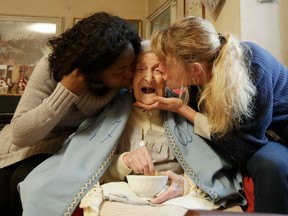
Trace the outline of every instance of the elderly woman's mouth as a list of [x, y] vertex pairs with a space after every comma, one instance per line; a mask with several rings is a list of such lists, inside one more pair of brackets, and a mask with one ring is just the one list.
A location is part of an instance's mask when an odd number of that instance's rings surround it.
[[141, 90], [144, 94], [150, 94], [155, 92], [156, 91], [155, 88], [147, 87], [142, 87]]

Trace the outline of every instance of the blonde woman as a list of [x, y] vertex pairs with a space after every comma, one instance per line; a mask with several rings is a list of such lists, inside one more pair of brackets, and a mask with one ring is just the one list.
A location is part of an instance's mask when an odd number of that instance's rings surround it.
[[288, 134], [288, 69], [266, 50], [254, 43], [248, 42], [239, 42], [235, 36], [229, 34], [225, 35], [218, 34], [215, 29], [209, 21], [195, 17], [186, 17], [170, 26], [155, 33], [152, 37], [152, 47], [160, 61], [159, 70], [163, 73], [163, 77], [170, 88], [178, 88], [182, 86], [189, 86], [190, 99], [187, 105], [177, 98], [155, 97], [152, 106], [139, 103], [136, 105], [149, 110], [156, 108], [175, 112], [183, 116], [193, 123], [195, 133], [213, 141], [213, 145], [240, 164], [252, 176], [255, 187], [255, 211], [260, 212], [288, 213], [288, 150], [287, 146]]

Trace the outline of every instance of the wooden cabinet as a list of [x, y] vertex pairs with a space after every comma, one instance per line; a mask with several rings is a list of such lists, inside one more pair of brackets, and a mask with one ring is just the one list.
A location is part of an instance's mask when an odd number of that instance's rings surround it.
[[21, 95], [9, 94], [2, 94], [4, 95], [0, 95], [0, 131], [6, 124], [10, 123], [11, 120], [13, 116], [19, 101], [21, 97]]

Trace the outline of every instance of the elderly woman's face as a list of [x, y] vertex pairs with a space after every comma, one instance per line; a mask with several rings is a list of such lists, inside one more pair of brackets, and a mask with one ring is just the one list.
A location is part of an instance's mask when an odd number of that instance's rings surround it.
[[133, 87], [135, 97], [137, 101], [141, 101], [142, 103], [149, 104], [153, 103], [153, 98], [156, 96], [163, 96], [164, 94], [164, 81], [162, 77], [162, 75], [158, 69], [159, 63], [157, 56], [153, 53], [143, 53], [138, 56], [136, 64], [136, 69], [134, 74]]

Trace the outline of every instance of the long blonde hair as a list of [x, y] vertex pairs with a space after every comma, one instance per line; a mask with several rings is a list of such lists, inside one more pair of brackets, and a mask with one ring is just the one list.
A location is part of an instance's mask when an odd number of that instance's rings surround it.
[[[212, 24], [207, 20], [197, 17], [186, 17], [176, 22], [169, 27], [159, 30], [153, 34], [151, 40], [152, 49], [160, 59], [164, 59], [171, 64], [178, 66], [183, 75], [183, 84], [187, 83], [187, 74], [185, 69], [190, 63], [198, 62], [206, 66], [211, 69], [211, 76], [207, 76], [208, 69], [206, 72], [206, 77], [205, 84], [202, 88], [198, 106], [208, 114], [208, 120], [211, 125], [211, 132], [219, 136], [223, 136], [233, 129], [239, 127], [243, 121], [253, 116], [253, 99], [256, 94], [256, 89], [250, 76], [250, 70], [248, 50], [241, 46], [237, 38], [231, 35], [219, 36]], [[190, 77], [190, 84], [192, 84]]]

